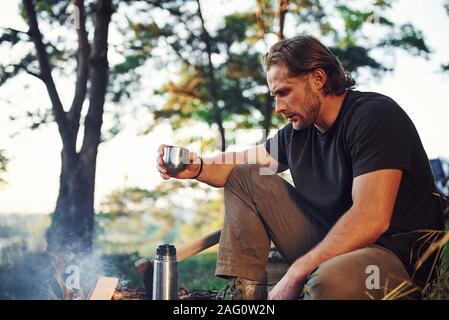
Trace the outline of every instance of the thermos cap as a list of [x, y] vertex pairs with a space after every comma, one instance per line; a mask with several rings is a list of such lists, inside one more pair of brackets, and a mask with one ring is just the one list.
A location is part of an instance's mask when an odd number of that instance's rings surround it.
[[176, 254], [176, 249], [174, 245], [166, 244], [162, 244], [164, 245], [160, 245], [157, 247], [156, 254], [159, 256], [175, 256]]

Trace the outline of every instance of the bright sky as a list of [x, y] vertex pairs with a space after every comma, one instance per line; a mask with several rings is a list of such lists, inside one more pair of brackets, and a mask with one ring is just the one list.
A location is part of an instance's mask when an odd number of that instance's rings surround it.
[[[415, 123], [429, 157], [441, 156], [449, 158], [449, 127], [447, 123], [449, 116], [449, 73], [443, 74], [439, 71], [441, 63], [449, 63], [449, 39], [446, 34], [449, 29], [449, 18], [443, 9], [443, 1], [407, 0], [398, 0], [392, 11], [392, 19], [397, 22], [411, 22], [424, 33], [425, 38], [433, 52], [430, 60], [412, 57], [402, 52], [397, 53], [395, 63], [395, 71], [379, 80], [362, 83], [358, 86], [359, 90], [376, 91], [390, 96], [398, 102]], [[11, 160], [5, 178], [9, 183], [0, 190], [0, 213], [48, 213], [54, 209], [58, 191], [61, 145], [55, 124], [50, 125], [38, 131], [20, 130], [24, 125], [19, 122], [10, 122], [9, 115], [19, 113], [27, 108], [49, 105], [48, 98], [43, 84], [34, 79], [24, 76], [0, 88], [0, 110], [0, 149], [5, 149]], [[150, 119], [139, 117], [139, 121], [135, 121], [113, 139], [100, 146], [97, 164], [96, 191], [96, 204], [100, 202], [103, 197], [115, 188], [134, 185], [150, 188], [161, 181], [155, 169], [156, 147], [162, 142], [171, 143], [175, 140], [169, 127], [162, 127], [150, 135], [138, 136], [136, 132], [150, 123]], [[18, 1], [2, 1], [2, 9], [0, 15], [0, 26], [27, 30], [16, 14]], [[73, 93], [73, 87], [71, 81], [65, 80], [59, 87], [63, 101], [69, 101]], [[218, 13], [211, 7], [206, 7], [206, 17]], [[25, 83], [29, 84], [29, 90], [23, 89]], [[11, 133], [21, 131], [12, 139]], [[0, 59], [7, 59], [5, 55], [0, 53]], [[227, 4], [227, 10], [234, 9]]]

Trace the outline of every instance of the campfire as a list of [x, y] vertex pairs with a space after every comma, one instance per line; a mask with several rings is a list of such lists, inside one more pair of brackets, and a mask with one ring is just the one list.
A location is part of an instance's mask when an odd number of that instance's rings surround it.
[[[62, 274], [66, 272], [65, 263], [60, 262], [58, 256], [53, 256], [53, 265], [56, 272], [55, 276], [63, 295], [62, 299], [70, 300], [151, 300], [153, 292], [153, 274], [154, 262], [147, 258], [142, 258], [135, 262], [135, 268], [141, 279], [143, 284], [143, 289], [133, 289], [127, 288], [126, 283], [117, 278], [113, 277], [100, 276], [96, 281], [95, 285], [86, 296], [82, 289], [75, 290], [71, 289], [63, 279]], [[177, 251], [177, 262], [182, 261], [218, 243], [221, 231], [220, 229], [213, 232], [180, 247]], [[212, 300], [217, 299], [218, 292], [214, 291], [200, 290], [190, 291], [184, 288], [178, 288], [178, 298], [181, 300]], [[53, 296], [57, 298], [58, 294]]]
[[[88, 300], [148, 300], [149, 296], [145, 289], [141, 289], [135, 290], [127, 288], [120, 282], [118, 278], [101, 276], [98, 280], [96, 286], [88, 296]], [[179, 288], [179, 300], [215, 300], [218, 293], [217, 291], [189, 291], [184, 288]]]
[[[134, 263], [135, 267], [143, 284], [142, 288], [136, 289], [128, 288], [125, 281], [121, 281], [119, 278], [102, 276], [91, 280], [96, 280], [95, 284], [91, 284], [92, 288], [87, 295], [81, 290], [71, 290], [63, 280], [61, 274], [57, 272], [56, 277], [63, 294], [63, 299], [72, 300], [152, 300], [153, 288], [153, 272], [154, 262], [148, 258], [141, 258]], [[218, 243], [221, 231], [220, 229], [213, 232], [180, 247], [177, 251], [177, 261], [180, 262]], [[277, 251], [271, 251], [269, 257], [269, 262], [267, 267], [268, 281], [268, 288], [272, 287], [285, 273], [288, 266]], [[202, 290], [189, 290], [182, 287], [178, 289], [178, 296], [179, 300], [219, 300], [224, 298], [218, 291]], [[56, 270], [62, 270], [58, 268], [54, 265]]]

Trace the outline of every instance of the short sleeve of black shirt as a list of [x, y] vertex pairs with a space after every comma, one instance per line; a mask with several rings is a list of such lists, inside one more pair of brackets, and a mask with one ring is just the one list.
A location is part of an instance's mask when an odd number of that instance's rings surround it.
[[289, 123], [279, 130], [277, 132], [274, 136], [268, 139], [265, 143], [265, 150], [269, 153], [271, 157], [284, 166], [288, 166], [288, 155], [292, 132], [293, 128], [291, 123]]
[[385, 99], [373, 99], [366, 102], [354, 111], [347, 133], [347, 138], [352, 164], [353, 176], [354, 178], [360, 175], [370, 172], [383, 169], [394, 169], [409, 170], [411, 164], [412, 150], [415, 139], [415, 131], [411, 122], [403, 110], [396, 104], [392, 101]]

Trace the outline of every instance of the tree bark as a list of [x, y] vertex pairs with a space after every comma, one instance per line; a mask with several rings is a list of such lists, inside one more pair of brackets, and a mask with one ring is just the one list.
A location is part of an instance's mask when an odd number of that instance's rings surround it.
[[279, 26], [278, 32], [277, 34], [278, 40], [280, 40], [284, 39], [284, 30], [285, 20], [285, 16], [288, 10], [289, 0], [278, 0], [279, 6], [278, 14]]
[[265, 142], [265, 141], [268, 136], [269, 135], [272, 123], [273, 106], [272, 102], [272, 98], [269, 92], [267, 93], [266, 93], [264, 97], [263, 114], [262, 128], [263, 128], [265, 134], [262, 138], [261, 142]]
[[[264, 142], [265, 138], [268, 137], [270, 132], [273, 113], [272, 97], [268, 92], [264, 98], [264, 104], [262, 112], [263, 116], [262, 126], [266, 135], [264, 136], [260, 142]], [[284, 34], [285, 16], [288, 11], [289, 0], [278, 0], [278, 10], [276, 11], [276, 15], [278, 19], [279, 23], [278, 30], [276, 33], [278, 40], [279, 41], [284, 39]], [[262, 17], [263, 7], [261, 1], [257, 1], [258, 7], [257, 16]], [[259, 26], [264, 26], [263, 22], [259, 22]]]
[[47, 232], [48, 251], [56, 254], [71, 255], [90, 254], [92, 247], [93, 239], [94, 211], [93, 207], [94, 195], [91, 187], [93, 184], [92, 168], [95, 164], [90, 163], [78, 154], [69, 152], [64, 148], [61, 153], [61, 169], [59, 193], [56, 206], [51, 225]]
[[38, 23], [34, 4], [32, 0], [23, 0], [23, 5], [27, 16], [29, 28], [28, 33], [33, 42], [36, 51], [36, 55], [40, 68], [40, 74], [39, 76], [45, 84], [48, 94], [52, 104], [52, 109], [63, 144], [68, 144], [70, 141], [70, 136], [67, 129], [68, 125], [68, 120], [54, 82], [51, 72], [51, 67], [45, 45], [44, 45]]
[[263, 39], [265, 35], [267, 32], [266, 25], [264, 19], [264, 6], [262, 2], [262, 0], [257, 0], [256, 3], [257, 8], [256, 13], [256, 21], [258, 28], [258, 35], [260, 39]]

